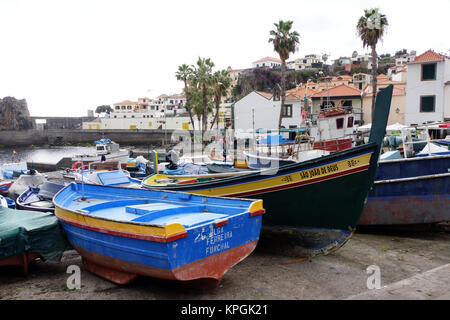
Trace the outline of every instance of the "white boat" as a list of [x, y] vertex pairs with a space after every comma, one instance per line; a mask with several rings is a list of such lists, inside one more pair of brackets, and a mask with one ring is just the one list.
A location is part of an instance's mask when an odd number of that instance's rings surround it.
[[120, 145], [114, 142], [109, 139], [102, 139], [94, 142], [95, 146], [95, 155], [76, 155], [72, 157], [72, 161], [77, 162], [94, 162], [101, 161], [103, 155], [106, 160], [111, 160], [118, 161], [122, 163], [127, 163], [129, 156], [129, 151], [125, 149], [120, 149]]
[[72, 173], [73, 178], [76, 182], [83, 183], [99, 185], [116, 186], [126, 187], [133, 188], [140, 188], [140, 180], [131, 178], [130, 174], [126, 171], [121, 168], [120, 162], [116, 161], [107, 161], [105, 162], [94, 162], [90, 163], [87, 170], [79, 170]]

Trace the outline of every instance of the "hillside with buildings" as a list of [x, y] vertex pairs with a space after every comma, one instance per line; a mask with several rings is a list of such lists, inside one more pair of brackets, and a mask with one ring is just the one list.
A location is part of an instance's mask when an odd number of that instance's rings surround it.
[[[357, 124], [370, 123], [371, 116], [372, 84], [372, 58], [370, 54], [358, 54], [355, 50], [351, 56], [328, 61], [328, 55], [310, 54], [287, 61], [286, 102], [282, 125], [287, 128], [300, 127], [300, 111], [303, 106], [308, 116], [316, 114], [326, 105], [349, 108], [355, 113]], [[405, 48], [393, 54], [382, 54], [377, 57], [378, 72], [377, 81], [378, 90], [392, 84], [394, 89], [388, 124], [399, 123], [409, 125], [419, 125], [423, 123], [450, 119], [450, 60], [448, 55], [429, 50], [417, 56], [415, 51], [408, 52]], [[276, 127], [275, 123], [280, 107], [281, 60], [273, 57], [264, 57], [251, 63], [251, 67], [238, 69], [228, 68], [227, 72], [231, 80], [231, 86], [221, 100], [219, 123], [220, 129], [231, 123], [232, 116], [231, 105], [235, 108], [235, 128], [246, 130], [252, 129], [252, 114], [256, 111], [262, 119], [258, 127]], [[186, 107], [186, 98], [183, 92], [176, 94], [164, 94], [154, 98], [143, 97], [136, 100], [125, 100], [114, 104], [111, 112], [88, 122], [84, 122], [82, 127], [87, 130], [118, 129], [140, 130], [147, 129], [193, 130]], [[209, 124], [214, 120], [211, 113], [208, 117]], [[194, 114], [194, 122], [198, 120]], [[265, 105], [272, 106], [266, 109]]]

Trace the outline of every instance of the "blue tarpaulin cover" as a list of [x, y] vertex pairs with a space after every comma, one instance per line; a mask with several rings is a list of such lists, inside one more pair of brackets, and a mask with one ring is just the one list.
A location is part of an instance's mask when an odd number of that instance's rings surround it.
[[94, 142], [95, 145], [98, 144], [111, 143], [111, 140], [110, 139], [106, 139], [105, 138], [95, 141]]

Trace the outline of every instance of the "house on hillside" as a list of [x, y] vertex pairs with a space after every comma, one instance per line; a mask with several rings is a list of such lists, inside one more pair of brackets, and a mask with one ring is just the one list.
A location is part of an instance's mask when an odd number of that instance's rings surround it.
[[364, 73], [355, 73], [354, 75], [353, 73], [352, 83], [354, 87], [360, 90], [361, 90], [369, 84], [371, 83], [372, 76], [368, 74]]
[[328, 98], [329, 100], [329, 104], [333, 107], [343, 107], [347, 109], [352, 110], [355, 114], [355, 120], [359, 121], [363, 120], [362, 115], [362, 91], [360, 90], [345, 84], [342, 84], [337, 86], [326, 89], [316, 93], [311, 96], [312, 104], [312, 113], [317, 114], [326, 107]]
[[406, 105], [405, 124], [410, 125], [418, 125], [430, 122], [438, 121], [450, 120], [450, 58], [445, 55], [437, 53], [430, 49], [417, 57], [411, 62], [407, 64], [408, 67], [406, 93]]
[[281, 67], [281, 60], [276, 58], [270, 57], [265, 57], [263, 58], [258, 60], [254, 62], [253, 63], [253, 68], [261, 67], [265, 67], [276, 68]]

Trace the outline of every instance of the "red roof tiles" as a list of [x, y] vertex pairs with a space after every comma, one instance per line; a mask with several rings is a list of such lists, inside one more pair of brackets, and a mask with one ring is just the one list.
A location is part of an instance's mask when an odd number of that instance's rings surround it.
[[276, 62], [281, 63], [281, 60], [276, 58], [270, 57], [265, 57], [263, 58], [258, 60], [253, 63], [256, 63], [266, 61], [272, 61]]
[[361, 95], [361, 91], [355, 88], [349, 86], [345, 84], [343, 84], [330, 88], [329, 89], [327, 94], [327, 90], [323, 90], [312, 95], [311, 98], [316, 98], [325, 97], [328, 95], [331, 97], [353, 96], [359, 96]]
[[433, 61], [437, 61], [442, 60], [447, 57], [445, 57], [445, 56], [435, 52], [431, 49], [427, 51], [420, 55], [415, 57], [414, 61], [411, 63], [416, 63]]

